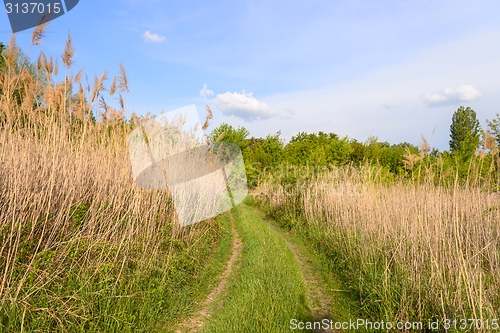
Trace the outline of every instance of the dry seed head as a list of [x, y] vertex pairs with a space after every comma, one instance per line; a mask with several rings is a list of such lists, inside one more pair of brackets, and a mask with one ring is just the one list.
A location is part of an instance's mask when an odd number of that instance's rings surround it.
[[121, 109], [124, 110], [124, 103], [123, 98], [121, 94], [119, 94], [119, 104]]
[[114, 122], [122, 123], [123, 122], [125, 118], [122, 112], [115, 109], [110, 109], [109, 116], [109, 120], [113, 121]]
[[412, 154], [408, 147], [406, 147], [405, 150], [404, 161], [403, 159], [404, 167], [407, 169], [413, 169], [414, 164], [420, 160], [421, 158], [421, 156]]
[[429, 153], [431, 149], [429, 144], [428, 143], [424, 135], [422, 133], [421, 136], [421, 140], [422, 138], [420, 154], [420, 158], [422, 158]]
[[59, 69], [58, 62], [58, 58], [56, 58], [54, 66], [54, 75], [57, 76], [58, 74]]
[[483, 144], [483, 150], [488, 150], [494, 155], [498, 153], [498, 146], [496, 138], [491, 134], [490, 130], [488, 130], [484, 132], [482, 146]]
[[135, 112], [133, 112], [131, 116], [131, 123], [135, 126], [137, 126], [139, 123], [139, 118]]
[[105, 89], [103, 84], [104, 82], [107, 78], [107, 70], [105, 70], [98, 79], [96, 75], [95, 74], [94, 80], [94, 84], [91, 96], [91, 103], [93, 103], [97, 98], [98, 97], [101, 90]]
[[108, 106], [106, 102], [105, 101], [104, 97], [101, 95], [99, 98], [99, 107], [103, 109], [104, 113], [105, 116], [108, 111]]
[[54, 68], [54, 64], [52, 56], [51, 55], [48, 61], [45, 57], [44, 67], [46, 71], [49, 75], [53, 73]]
[[80, 111], [81, 111], [78, 115], [82, 120], [84, 116], [85, 102], [85, 92], [83, 87], [80, 83], [79, 88], [78, 95]]
[[116, 83], [116, 79], [117, 81], [116, 75], [113, 79], [112, 83], [109, 90], [109, 93], [112, 97], [116, 91], [117, 86]]
[[118, 88], [123, 92], [131, 92], [129, 91], [127, 75], [124, 67], [121, 62], [120, 64], [119, 62], [121, 76], [119, 77], [119, 81]]
[[75, 83], [80, 83], [81, 81], [82, 76], [83, 72], [83, 68], [81, 68], [77, 73], [74, 80]]
[[9, 44], [9, 45], [5, 54], [6, 63], [8, 67], [13, 67], [18, 59], [19, 49], [16, 44], [16, 38], [15, 34], [12, 34]]
[[43, 51], [40, 51], [40, 53], [37, 59], [37, 69], [40, 71], [42, 68], [44, 61], [43, 59], [46, 58], [46, 57]]
[[32, 45], [37, 45], [37, 46], [41, 44], [48, 24], [47, 18], [48, 14], [46, 14], [41, 18], [40, 23], [42, 24], [37, 25], [37, 26], [33, 32], [31, 37], [32, 43]]
[[85, 73], [86, 84], [87, 82], [86, 89], [89, 94], [90, 92], [90, 86], [88, 78], [88, 77]]
[[90, 102], [93, 103], [94, 101], [97, 97], [99, 90], [98, 85], [99, 87], [99, 81], [96, 74], [95, 76], [94, 74], [94, 84], [92, 89]]
[[221, 140], [222, 140], [225, 135], [225, 131], [223, 132], [216, 138], [215, 142], [217, 142]]
[[444, 161], [441, 154], [439, 154], [437, 158], [437, 163], [440, 167], [441, 166], [444, 164]]
[[68, 36], [64, 52], [62, 56], [61, 55], [64, 64], [67, 69], [69, 69], [74, 63], [72, 59], [75, 53], [75, 50], [73, 46], [71, 36], [69, 32], [68, 31]]
[[206, 104], [207, 114], [206, 119], [204, 125], [202, 126], [202, 130], [206, 130], [208, 128], [209, 124], [209, 120], [213, 118], [213, 115], [211, 110], [209, 106], [207, 105]]

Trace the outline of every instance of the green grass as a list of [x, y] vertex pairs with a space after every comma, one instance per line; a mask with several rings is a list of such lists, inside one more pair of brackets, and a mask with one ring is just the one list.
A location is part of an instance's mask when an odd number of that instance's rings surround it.
[[[287, 241], [295, 246], [296, 251], [305, 257], [309, 266], [308, 268], [321, 286], [321, 290], [325, 295], [326, 298], [332, 300], [329, 308], [323, 310], [328, 310], [332, 315], [332, 320], [337, 321], [348, 321], [353, 319], [360, 318], [359, 298], [356, 292], [351, 288], [343, 283], [341, 276], [343, 272], [339, 272], [339, 268], [332, 263], [331, 259], [316, 247], [310, 240], [305, 238], [303, 232], [297, 232], [297, 229], [290, 230], [287, 223], [285, 227], [277, 221], [269, 218], [265, 216], [267, 209], [263, 207], [261, 210], [262, 218], [269, 223], [280, 229], [283, 235]], [[252, 205], [257, 206], [257, 202], [252, 202]]]
[[303, 321], [311, 320], [310, 312], [306, 305], [305, 296], [305, 287], [300, 268], [291, 251], [279, 235], [248, 206], [242, 205], [232, 211], [236, 228], [243, 242], [241, 265], [230, 278], [230, 286], [223, 300], [221, 309], [214, 314], [211, 321], [206, 324], [203, 332], [290, 332], [290, 320], [294, 318]]
[[[145, 266], [135, 260], [144, 251], [138, 241], [135, 252], [129, 252], [121, 265], [119, 250], [106, 243], [92, 245], [93, 251], [99, 257], [94, 266], [88, 265], [77, 269], [75, 265], [89, 249], [89, 245], [83, 240], [75, 244], [68, 244], [68, 257], [61, 264], [51, 280], [41, 289], [35, 290], [36, 281], [31, 281], [29, 276], [19, 295], [19, 300], [29, 294], [29, 304], [14, 300], [0, 305], [0, 332], [31, 332], [59, 331], [68, 332], [172, 332], [197, 312], [199, 305], [219, 282], [231, 253], [232, 239], [230, 214], [226, 213], [216, 219], [213, 225], [207, 225], [204, 234], [189, 241], [169, 238], [169, 230], [164, 230], [164, 243], [160, 247], [164, 252], [156, 252], [149, 265]], [[291, 319], [305, 322], [314, 320], [306, 300], [307, 291], [301, 267], [290, 248], [271, 224], [279, 225], [278, 222], [267, 219], [262, 212], [254, 212], [254, 203], [250, 196], [245, 203], [232, 210], [234, 225], [243, 243], [240, 261], [236, 263], [228, 280], [227, 288], [212, 305], [213, 315], [205, 324], [202, 332], [290, 332]], [[293, 230], [284, 235], [308, 261], [326, 295], [334, 300], [329, 311], [334, 314], [333, 320], [345, 321], [356, 317], [357, 307], [350, 293], [339, 291], [345, 289], [336, 277], [327, 257], [318, 252]], [[58, 257], [49, 249], [40, 253], [33, 265], [35, 269], [49, 271]], [[75, 222], [85, 212], [86, 208], [78, 206], [72, 212]], [[174, 250], [166, 261], [167, 250], [172, 243]]]
[[359, 302], [359, 296], [356, 291], [343, 281], [343, 275], [346, 273], [337, 265], [332, 260], [311, 238], [307, 237], [308, 234], [301, 228], [302, 224], [291, 216], [285, 219], [276, 220], [268, 217], [270, 214], [270, 208], [268, 203], [260, 202], [252, 197], [248, 197], [246, 203], [259, 209], [263, 219], [281, 230], [282, 234], [288, 242], [292, 243], [295, 247], [297, 252], [304, 256], [307, 260], [310, 269], [321, 286], [321, 290], [327, 298], [332, 300], [330, 306], [327, 310], [332, 314], [332, 320], [343, 322], [362, 317]]
[[184, 308], [183, 313], [174, 320], [166, 320], [159, 324], [154, 328], [163, 332], [172, 332], [179, 326], [177, 325], [193, 315], [198, 309], [194, 304], [200, 304], [217, 284], [220, 282], [221, 275], [226, 266], [232, 251], [232, 241], [231, 222], [227, 216], [225, 218], [220, 216], [216, 218], [220, 222], [223, 232], [222, 236], [215, 251], [215, 255], [206, 262], [203, 269], [197, 278], [197, 283], [189, 287], [189, 289], [194, 292], [192, 296], [186, 299], [186, 305]]
[[48, 250], [41, 252], [34, 264], [34, 272], [38, 274], [52, 274], [52, 278], [41, 289], [29, 275], [20, 292], [18, 299], [0, 303], [0, 333], [11, 332], [41, 332], [164, 332], [191, 314], [195, 303], [203, 299], [216, 283], [230, 254], [232, 239], [230, 225], [224, 220], [218, 220], [214, 226], [200, 226], [207, 231], [203, 237], [189, 241], [179, 241], [175, 243], [175, 248], [167, 262], [167, 251], [152, 254], [151, 264], [144, 266], [134, 260], [142, 253], [141, 245], [137, 243], [137, 255], [129, 252], [121, 265], [116, 264], [115, 255], [119, 252], [108, 244], [95, 245], [95, 255], [101, 258], [93, 265], [79, 268], [76, 264], [89, 246], [83, 241], [78, 245], [72, 244], [73, 251], [67, 251], [71, 255], [56, 269], [53, 263], [55, 257], [53, 251]]

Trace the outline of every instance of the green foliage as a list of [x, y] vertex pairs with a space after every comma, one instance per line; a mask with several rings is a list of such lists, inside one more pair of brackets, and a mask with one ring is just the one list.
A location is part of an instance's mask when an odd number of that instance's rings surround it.
[[292, 137], [284, 149], [287, 162], [294, 165], [318, 165], [322, 166], [335, 165], [341, 165], [349, 162], [349, 157], [353, 150], [347, 138], [339, 138], [337, 134], [320, 132], [317, 134], [309, 134], [302, 132]]
[[450, 128], [450, 139], [449, 143], [452, 154], [456, 154], [466, 158], [471, 157], [479, 146], [479, 142], [481, 130], [479, 121], [477, 119], [475, 111], [469, 107], [460, 106], [454, 114], [453, 113], [452, 122]]
[[5, 45], [1, 42], [0, 43], [0, 72], [5, 69], [6, 65], [6, 64], [3, 53], [5, 49]]
[[[242, 127], [236, 129], [230, 125], [223, 124], [214, 130], [211, 137], [213, 141], [221, 135], [221, 141], [236, 143], [242, 150], [249, 186], [253, 187], [271, 174], [277, 176], [282, 185], [292, 187], [308, 173], [301, 172], [291, 174], [283, 170], [302, 168], [309, 170], [331, 169], [338, 166], [348, 165], [360, 167], [368, 165], [376, 167], [379, 172], [378, 177], [386, 178], [386, 183], [391, 183], [398, 177], [406, 177], [421, 182], [426, 180], [425, 173], [436, 168], [434, 183], [453, 183], [457, 174], [460, 183], [470, 182], [471, 159], [479, 145], [481, 130], [475, 111], [468, 107], [461, 106], [454, 114], [450, 128], [450, 153], [428, 148], [421, 151], [418, 146], [406, 142], [395, 144], [380, 142], [376, 136], [370, 136], [364, 143], [347, 137], [341, 138], [336, 133], [309, 133], [301, 132], [292, 137], [287, 144], [280, 137], [280, 132], [274, 135], [269, 135], [265, 138], [248, 138], [248, 131]], [[481, 162], [474, 162], [474, 174], [478, 177], [491, 179], [497, 177], [491, 173], [498, 169], [489, 150], [483, 154]], [[500, 113], [497, 118], [488, 122], [492, 134], [500, 140]]]
[[243, 152], [243, 157], [245, 161], [245, 165], [247, 174], [248, 182], [251, 187], [256, 186], [259, 176], [266, 171], [266, 168], [276, 168], [283, 162], [284, 156], [284, 142], [279, 138], [280, 132], [275, 135], [268, 135], [265, 139], [259, 138], [250, 138], [248, 141], [248, 146]]
[[491, 121], [490, 121], [487, 119], [486, 121], [487, 123], [491, 133], [495, 138], [497, 142], [497, 144], [500, 144], [500, 115], [498, 112], [496, 115], [496, 118]]
[[[406, 142], [395, 144], [380, 142], [376, 136], [370, 136], [364, 143], [347, 137], [341, 138], [336, 133], [298, 133], [286, 144], [280, 137], [280, 132], [274, 135], [269, 135], [265, 138], [248, 138], [248, 131], [242, 127], [237, 129], [225, 123], [212, 132], [212, 141], [224, 133], [221, 141], [236, 143], [242, 150], [249, 187], [255, 187], [261, 181], [273, 176], [282, 185], [293, 189], [300, 182], [322, 170], [331, 170], [336, 167], [348, 165], [358, 167], [372, 166], [377, 170], [376, 179], [384, 179], [383, 183], [389, 184], [399, 177], [407, 178], [417, 182], [431, 181], [426, 175], [433, 171], [435, 184], [453, 184], [457, 177], [460, 184], [470, 183], [474, 178], [477, 183], [493, 183], [498, 176], [497, 153], [486, 148], [477, 161], [470, 161], [479, 146], [481, 130], [474, 110], [469, 107], [460, 107], [453, 115], [450, 138], [451, 152], [441, 151], [427, 146], [422, 150], [416, 145]], [[492, 135], [498, 136], [500, 132], [500, 117], [489, 122]]]
[[86, 202], [83, 202], [73, 206], [70, 211], [70, 215], [72, 219], [73, 223], [73, 229], [76, 230], [82, 227], [83, 224], [88, 210], [90, 207], [90, 203]]
[[246, 148], [249, 143], [247, 139], [249, 135], [248, 130], [243, 127], [239, 127], [236, 129], [232, 126], [226, 123], [222, 123], [222, 124], [213, 130], [210, 138], [213, 143], [219, 138], [219, 142], [228, 142], [233, 143], [239, 146], [242, 150]]
[[[422, 151], [415, 145], [405, 142], [397, 144], [391, 144], [387, 142], [380, 142], [377, 137], [371, 136], [366, 142], [360, 142], [354, 139], [340, 138], [334, 133], [319, 132], [311, 134], [305, 133], [300, 133], [295, 136], [286, 144], [279, 137], [279, 133], [265, 138], [252, 138], [248, 139], [243, 153], [249, 186], [253, 187], [271, 175], [279, 180], [280, 184], [291, 188], [322, 170], [331, 170], [336, 167], [347, 165], [358, 167], [372, 166], [378, 169], [376, 177], [385, 179], [383, 183], [391, 183], [398, 177], [408, 177], [421, 182], [425, 180], [424, 173], [431, 168], [439, 168], [435, 174], [446, 174], [446, 179], [453, 182], [456, 170], [461, 182], [465, 182], [469, 173], [469, 163], [467, 159], [457, 159], [458, 154], [453, 155], [447, 152], [440, 152], [436, 149]], [[480, 163], [481, 173], [484, 177], [492, 167], [492, 161]], [[438, 176], [435, 181], [442, 182], [443, 178]], [[491, 159], [487, 153], [486, 158]]]
[[[23, 283], [19, 285], [19, 298], [26, 301], [6, 300], [0, 304], [0, 332], [163, 332], [191, 311], [195, 303], [200, 301], [209, 292], [223, 268], [231, 247], [231, 232], [223, 232], [229, 225], [217, 222], [215, 226], [197, 226], [214, 232], [203, 232], [202, 238], [183, 239], [173, 238], [167, 228], [161, 231], [166, 242], [174, 245], [159, 248], [157, 253], [151, 253], [149, 262], [140, 261], [144, 250], [142, 243], [137, 243], [137, 251], [124, 252], [110, 242], [92, 243], [83, 238], [69, 242], [57, 251], [51, 248], [44, 249], [34, 255], [27, 255], [20, 258], [26, 263], [32, 262], [31, 267]], [[87, 204], [75, 205], [73, 216], [84, 215]], [[28, 242], [20, 245], [32, 252], [37, 242]], [[24, 274], [24, 269], [19, 275], [19, 280]]]

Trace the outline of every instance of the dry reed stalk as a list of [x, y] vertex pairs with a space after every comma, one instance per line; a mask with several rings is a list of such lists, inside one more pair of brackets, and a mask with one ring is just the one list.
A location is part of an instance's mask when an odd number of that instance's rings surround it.
[[[61, 295], [52, 295], [48, 287], [54, 280], [71, 271], [84, 272], [92, 268], [96, 275], [108, 262], [120, 268], [130, 258], [136, 261], [139, 269], [146, 269], [158, 258], [165, 235], [161, 230], [168, 230], [169, 239], [190, 242], [210, 228], [210, 224], [184, 229], [170, 223], [174, 217], [172, 204], [163, 192], [142, 190], [135, 185], [132, 179], [127, 147], [127, 136], [134, 126], [124, 126], [123, 113], [115, 110], [109, 116], [118, 121], [105, 124], [90, 121], [93, 106], [103, 90], [107, 72], [95, 79], [94, 86], [80, 84], [82, 70], [73, 78], [69, 76], [59, 83], [54, 76], [57, 70], [52, 55], [48, 60], [44, 53], [39, 54], [36, 69], [47, 79], [44, 86], [24, 68], [16, 70], [18, 52], [13, 35], [6, 53], [7, 69], [1, 73], [0, 78], [4, 93], [0, 97], [0, 129], [0, 285], [0, 308], [7, 304], [25, 304], [28, 308], [34, 294], [45, 290], [59, 306], [66, 309], [66, 314], [56, 313], [51, 314], [58, 320], [75, 311]], [[73, 48], [69, 33], [63, 62], [67, 70], [72, 64]], [[55, 253], [47, 267], [36, 267], [43, 253]], [[129, 92], [125, 70], [120, 63], [121, 78], [119, 88]], [[43, 28], [35, 31], [32, 44], [38, 46], [43, 35]], [[19, 103], [12, 97], [14, 91], [20, 91], [24, 99]], [[82, 249], [80, 257], [71, 260], [74, 249]], [[74, 96], [70, 93], [75, 82], [80, 87]], [[103, 247], [118, 249], [112, 257]], [[133, 121], [135, 126], [147, 120], [147, 116]], [[38, 104], [31, 103], [35, 96]], [[75, 211], [82, 214], [77, 219]], [[122, 277], [122, 268], [117, 276]]]
[[[426, 320], [431, 313], [439, 314], [441, 318], [468, 317], [474, 316], [481, 319], [495, 318], [499, 315], [500, 265], [499, 251], [500, 247], [500, 213], [497, 194], [483, 191], [478, 187], [459, 187], [447, 188], [426, 183], [419, 185], [398, 182], [389, 186], [366, 183], [350, 176], [339, 178], [337, 173], [333, 180], [326, 177], [316, 179], [310, 187], [301, 187], [299, 192], [286, 193], [282, 187], [267, 183], [262, 185], [261, 191], [266, 192], [273, 207], [281, 207], [298, 196], [308, 228], [317, 228], [324, 238], [323, 242], [330, 243], [341, 256], [339, 260], [352, 261], [357, 264], [351, 273], [358, 274], [368, 281], [373, 278], [373, 284], [365, 284], [365, 291], [377, 296], [382, 304], [393, 304], [398, 301], [396, 319]], [[339, 192], [338, 183], [353, 183], [362, 186], [363, 191]], [[423, 317], [415, 317], [415, 308]]]

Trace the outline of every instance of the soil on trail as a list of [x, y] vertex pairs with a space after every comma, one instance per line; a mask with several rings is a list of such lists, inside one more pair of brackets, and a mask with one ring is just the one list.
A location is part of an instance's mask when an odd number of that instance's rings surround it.
[[[322, 292], [321, 284], [316, 277], [311, 266], [310, 260], [299, 252], [294, 244], [288, 241], [281, 231], [279, 230], [273, 225], [268, 222], [269, 226], [278, 233], [293, 253], [301, 268], [306, 283], [307, 297], [307, 301], [315, 321], [320, 321], [323, 319], [332, 319], [331, 313], [328, 310], [330, 307], [331, 300]], [[333, 329], [319, 329], [314, 331], [318, 333], [326, 333], [335, 332]], [[259, 214], [258, 210], [254, 209], [255, 214]]]
[[233, 237], [232, 254], [227, 264], [226, 268], [222, 274], [221, 279], [217, 286], [214, 288], [203, 302], [200, 309], [192, 316], [187, 320], [181, 324], [179, 328], [174, 332], [179, 333], [187, 332], [192, 333], [199, 332], [203, 327], [207, 319], [211, 317], [213, 310], [214, 301], [223, 293], [226, 288], [228, 277], [232, 274], [235, 264], [241, 256], [242, 248], [242, 242], [234, 226], [234, 219], [232, 214], [230, 212], [231, 225], [232, 225], [231, 229]]
[[[232, 214], [230, 212], [231, 225], [233, 237], [232, 254], [218, 284], [200, 305], [200, 309], [183, 323], [178, 326], [176, 333], [197, 332], [202, 330], [215, 312], [219, 310], [222, 305], [228, 283], [228, 279], [232, 272], [238, 269], [235, 265], [237, 262], [241, 264], [242, 246], [242, 242], [235, 228], [235, 222]], [[280, 230], [266, 219], [258, 209], [254, 208], [254, 213], [260, 217], [269, 225], [271, 229], [279, 235], [287, 245], [294, 255], [295, 259], [299, 264], [306, 287], [307, 305], [311, 311], [314, 321], [319, 322], [324, 319], [332, 319], [331, 313], [329, 312], [331, 301], [330, 297], [323, 292], [322, 284], [318, 279], [314, 271], [313, 266], [309, 258], [300, 252], [296, 245], [290, 242]], [[331, 329], [320, 329], [313, 332], [324, 332], [322, 333], [337, 332]]]

